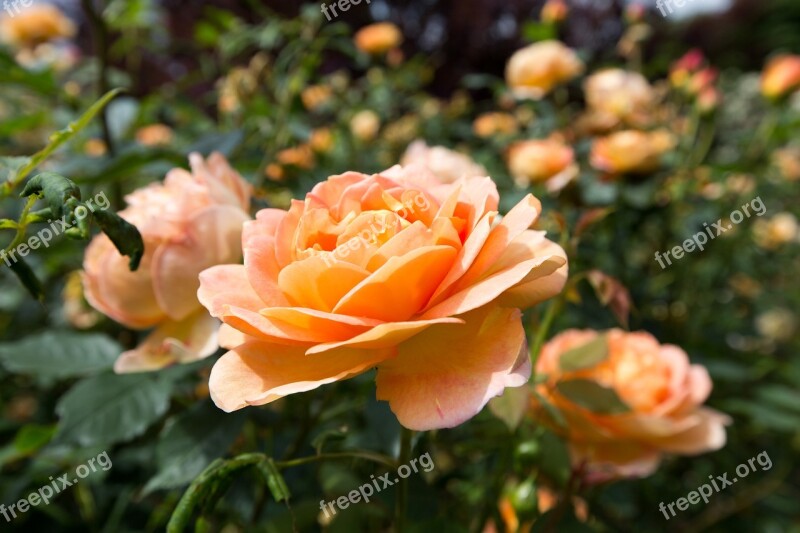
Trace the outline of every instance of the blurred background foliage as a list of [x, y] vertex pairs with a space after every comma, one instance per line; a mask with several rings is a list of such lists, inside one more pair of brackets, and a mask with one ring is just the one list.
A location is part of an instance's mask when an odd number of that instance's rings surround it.
[[[580, 277], [597, 269], [625, 287], [611, 296], [632, 301], [629, 325], [680, 346], [709, 369], [715, 385], [710, 405], [733, 416], [725, 449], [695, 458], [668, 459], [653, 477], [583, 489], [570, 503], [551, 504], [568, 487], [570, 470], [563, 443], [529, 418], [509, 427], [487, 409], [462, 427], [422, 435], [415, 449], [432, 453], [436, 469], [411, 479], [410, 531], [483, 531], [523, 529], [569, 531], [800, 531], [798, 450], [800, 446], [800, 357], [797, 227], [786, 221], [798, 215], [800, 100], [770, 105], [759, 95], [758, 72], [774, 51], [800, 53], [800, 4], [793, 0], [739, 1], [727, 10], [669, 22], [652, 10], [638, 23], [648, 31], [633, 35], [619, 2], [574, 2], [560, 27], [539, 22], [540, 3], [526, 0], [372, 1], [328, 23], [315, 2], [87, 0], [61, 4], [79, 29], [73, 40], [22, 51], [9, 46], [0, 50], [0, 151], [4, 157], [31, 155], [113, 86], [127, 89], [50, 160], [46, 167], [75, 181], [86, 197], [105, 191], [119, 210], [123, 195], [185, 164], [187, 153], [221, 151], [256, 188], [255, 207], [285, 207], [319, 181], [349, 169], [374, 173], [397, 163], [414, 139], [458, 149], [486, 167], [499, 186], [504, 211], [532, 190], [545, 204], [542, 226], [567, 245], [574, 280], [549, 334], [571, 327], [603, 329], [620, 325], [602, 293]], [[152, 374], [116, 376], [110, 370], [116, 357], [140, 336], [95, 313], [83, 300], [77, 275], [82, 263], [83, 243], [61, 238], [28, 258], [45, 291], [41, 303], [30, 297], [9, 270], [0, 263], [0, 503], [11, 503], [105, 449], [115, 464], [109, 472], [90, 476], [46, 507], [35, 508], [3, 529], [151, 531], [164, 529], [183, 491], [215, 458], [259, 451], [280, 460], [355, 448], [397, 455], [400, 428], [386, 405], [376, 401], [370, 375], [227, 416], [208, 399], [209, 360]], [[661, 93], [659, 123], [682, 140], [657, 170], [638, 177], [611, 177], [588, 164], [594, 135], [579, 126], [584, 103], [579, 81], [541, 101], [514, 101], [502, 77], [506, 61], [521, 45], [554, 36], [578, 50], [592, 72], [603, 65], [640, 69]], [[383, 470], [368, 461], [348, 460], [309, 464], [282, 470], [292, 496], [288, 504], [275, 502], [255, 472], [242, 472], [219, 501], [205, 509], [197, 527], [202, 531], [379, 531], [391, 524], [393, 493], [389, 488], [371, 503], [353, 506], [330, 523], [320, 515], [319, 502], [343, 495]], [[580, 170], [576, 181], [556, 196], [539, 184], [517, 185], [507, 166], [508, 149], [514, 141], [545, 138], [556, 132], [574, 147]], [[671, 64], [695, 45], [721, 73], [718, 86], [725, 99], [711, 114], [700, 114], [665, 82]], [[765, 450], [775, 466], [666, 522], [657, 508]], [[652, 253], [667, 250], [758, 196], [768, 210], [662, 271]], [[403, 45], [386, 56], [369, 56], [353, 46], [352, 31], [375, 20], [394, 20], [405, 37]], [[515, 127], [485, 135], [474, 120], [488, 111], [509, 114]], [[17, 218], [23, 205], [14, 196], [0, 199], [0, 218]], [[542, 308], [525, 315], [533, 339], [542, 322]]]

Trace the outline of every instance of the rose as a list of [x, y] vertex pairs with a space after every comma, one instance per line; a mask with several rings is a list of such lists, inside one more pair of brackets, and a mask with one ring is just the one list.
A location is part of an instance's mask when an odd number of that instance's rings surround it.
[[621, 69], [607, 69], [589, 76], [584, 83], [586, 101], [590, 111], [609, 118], [612, 123], [621, 121], [633, 125], [645, 123], [652, 110], [655, 99], [654, 91], [648, 82], [641, 74], [634, 72], [628, 72]]
[[573, 51], [558, 41], [549, 40], [536, 43], [515, 52], [510, 59], [506, 68], [506, 80], [514, 95], [520, 98], [541, 98], [559, 84], [566, 82], [580, 75], [584, 69], [584, 65]]
[[[685, 352], [675, 345], [660, 345], [653, 336], [645, 332], [630, 333], [615, 329], [603, 333], [589, 330], [571, 330], [561, 333], [544, 346], [536, 365], [537, 374], [546, 375], [546, 381], [537, 387], [537, 392], [563, 415], [567, 426], [556, 430], [567, 436], [574, 464], [583, 464], [590, 478], [596, 481], [617, 477], [650, 475], [657, 467], [662, 454], [696, 454], [721, 448], [726, 440], [724, 425], [729, 422], [726, 416], [701, 405], [711, 392], [712, 384], [706, 369], [698, 365], [691, 365]], [[597, 385], [614, 393], [626, 411], [593, 409], [565, 393], [567, 384], [574, 380]], [[566, 353], [593, 353], [589, 346], [593, 342], [601, 342], [608, 356], [594, 364], [568, 366], [576, 360], [564, 359]], [[554, 422], [540, 401], [534, 399], [534, 415], [548, 423]]]
[[761, 91], [764, 96], [771, 99], [777, 99], [800, 86], [800, 56], [796, 55], [780, 55], [770, 60], [764, 69], [761, 79]]
[[126, 197], [129, 206], [119, 214], [139, 229], [145, 244], [145, 253], [138, 271], [130, 272], [125, 258], [118, 253], [109, 239], [103, 233], [93, 239], [86, 251], [83, 279], [86, 298], [93, 307], [126, 326], [138, 329], [155, 328], [139, 347], [121, 355], [114, 368], [118, 372], [152, 370], [177, 362], [187, 362], [208, 356], [215, 351], [218, 322], [209, 316], [197, 300], [198, 274], [209, 266], [241, 260], [241, 226], [247, 220], [251, 188], [228, 164], [222, 155], [214, 153], [205, 162], [199, 154], [190, 154], [191, 172], [178, 168], [169, 172], [163, 184], [152, 184]]
[[590, 156], [590, 163], [596, 168], [612, 174], [622, 174], [627, 173], [644, 174], [657, 170], [660, 165], [663, 154], [672, 149], [675, 143], [674, 137], [668, 132], [663, 130], [648, 132], [643, 132], [635, 130], [623, 130], [593, 141]]
[[355, 34], [354, 39], [355, 46], [360, 50], [368, 54], [379, 55], [399, 46], [403, 40], [403, 35], [399, 28], [394, 24], [387, 22], [371, 24], [362, 28]]
[[563, 288], [567, 271], [565, 252], [539, 232], [528, 229], [540, 215], [540, 203], [529, 194], [501, 220], [497, 217], [498, 193], [490, 177], [463, 178], [452, 184], [443, 184], [423, 167], [396, 167], [374, 176], [351, 172], [318, 183], [303, 200], [295, 200], [289, 210], [265, 209], [245, 225], [243, 235], [244, 265], [214, 266], [201, 274], [200, 302], [225, 323], [220, 331], [220, 345], [231, 350], [218, 360], [210, 376], [210, 394], [217, 405], [227, 411], [258, 405], [357, 375], [377, 367], [377, 397], [388, 402], [402, 425], [417, 430], [457, 426], [478, 413], [489, 399], [526, 382], [530, 371], [520, 310], [551, 297]]
[[532, 183], [546, 182], [549, 191], [556, 191], [561, 189], [577, 176], [578, 170], [574, 157], [574, 152], [571, 147], [556, 139], [548, 139], [544, 140], [532, 140], [522, 141], [512, 144], [508, 151], [508, 164], [510, 172], [520, 186], [526, 186]]
[[441, 146], [429, 147], [423, 140], [417, 140], [409, 145], [401, 160], [401, 165], [407, 166], [412, 165], [419, 165], [427, 167], [439, 180], [445, 183], [451, 183], [462, 177], [484, 176], [488, 175], [487, 169], [473, 161], [469, 156]]
[[0, 41], [6, 42], [15, 48], [35, 48], [37, 45], [61, 38], [73, 37], [76, 32], [75, 24], [55, 6], [50, 4], [37, 4], [22, 8], [15, 12], [0, 16]]

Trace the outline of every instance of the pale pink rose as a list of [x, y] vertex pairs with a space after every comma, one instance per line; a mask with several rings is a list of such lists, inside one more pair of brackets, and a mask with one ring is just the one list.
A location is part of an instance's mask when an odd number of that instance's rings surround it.
[[[705, 367], [691, 364], [685, 352], [675, 345], [662, 345], [647, 332], [630, 333], [615, 329], [604, 332], [589, 330], [569, 330], [558, 335], [543, 347], [536, 366], [537, 374], [547, 375], [546, 381], [537, 388], [539, 394], [560, 411], [568, 427], [555, 430], [563, 433], [569, 444], [574, 464], [583, 466], [589, 480], [595, 482], [620, 477], [644, 477], [654, 472], [664, 454], [694, 455], [718, 449], [725, 445], [727, 416], [702, 405], [711, 392], [712, 383]], [[594, 412], [570, 399], [558, 389], [558, 385], [576, 379], [587, 380], [612, 390], [629, 410], [615, 414]], [[563, 371], [560, 362], [565, 353], [597, 339], [599, 335], [605, 335], [609, 356], [595, 365], [577, 370]], [[549, 423], [553, 421], [538, 400], [534, 400], [534, 413]]]
[[531, 369], [520, 310], [552, 297], [562, 290], [568, 273], [564, 251], [540, 232], [529, 229], [541, 214], [541, 203], [529, 194], [501, 220], [497, 213], [499, 198], [495, 184], [487, 177], [467, 177], [445, 185], [424, 167], [395, 167], [374, 176], [351, 172], [318, 183], [304, 199], [293, 201], [290, 210], [265, 209], [244, 226], [244, 265], [217, 266], [201, 273], [200, 301], [225, 323], [220, 332], [220, 344], [230, 350], [215, 364], [210, 377], [211, 398], [226, 412], [270, 402], [376, 369], [377, 399], [387, 401], [402, 425], [418, 431], [459, 425], [478, 413], [491, 398], [526, 383]]
[[218, 324], [198, 302], [199, 272], [214, 265], [241, 261], [241, 228], [247, 220], [252, 187], [232, 168], [221, 154], [214, 153], [206, 161], [198, 154], [190, 154], [191, 172], [177, 168], [168, 173], [164, 183], [155, 183], [138, 190], [126, 197], [128, 205], [119, 215], [138, 228], [145, 242], [145, 252], [138, 271], [130, 272], [127, 258], [119, 254], [105, 234], [96, 235], [85, 254], [83, 280], [86, 297], [92, 306], [122, 324], [135, 329], [155, 328], [139, 347], [122, 354], [114, 367], [117, 372], [153, 370], [178, 362], [189, 362], [211, 355], [216, 349]]
[[485, 168], [472, 160], [469, 156], [441, 146], [428, 146], [423, 140], [417, 140], [410, 144], [402, 158], [400, 164], [404, 166], [415, 165], [426, 166], [442, 183], [452, 183], [462, 177], [487, 176], [488, 172]]

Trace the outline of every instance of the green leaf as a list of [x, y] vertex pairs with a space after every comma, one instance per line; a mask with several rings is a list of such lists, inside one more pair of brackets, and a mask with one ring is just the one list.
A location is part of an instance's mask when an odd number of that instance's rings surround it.
[[573, 402], [595, 413], [602, 414], [618, 414], [626, 412], [630, 410], [628, 406], [622, 401], [613, 389], [604, 387], [594, 381], [582, 379], [575, 379], [559, 382], [556, 386], [558, 392]]
[[22, 257], [15, 257], [15, 260], [10, 262], [10, 268], [18, 278], [23, 285], [34, 298], [41, 300], [44, 295], [44, 290], [41, 283], [32, 269], [27, 264]]
[[84, 446], [103, 444], [107, 445], [129, 440], [140, 435], [166, 412], [169, 405], [171, 385], [168, 381], [162, 380], [151, 374], [131, 374], [129, 375], [103, 375], [82, 380], [60, 399], [56, 407], [56, 413], [60, 416], [58, 438], [64, 441], [75, 442]]
[[55, 432], [55, 425], [46, 426], [42, 425], [31, 424], [22, 427], [17, 433], [13, 441], [3, 449], [0, 449], [0, 466], [12, 461], [27, 457], [31, 455], [50, 442]]
[[559, 365], [562, 371], [567, 372], [576, 371], [593, 367], [607, 359], [609, 353], [608, 348], [608, 342], [605, 335], [601, 335], [585, 344], [569, 350], [563, 354], [559, 360]]
[[71, 122], [66, 128], [53, 133], [47, 146], [32, 156], [29, 160], [17, 173], [15, 183], [23, 179], [35, 168], [45, 160], [62, 145], [87, 126], [92, 119], [114, 98], [123, 90], [121, 89], [113, 89], [107, 93], [96, 102], [80, 117], [75, 121]]
[[74, 182], [63, 176], [52, 172], [43, 172], [32, 178], [27, 183], [19, 197], [27, 197], [36, 194], [41, 194], [47, 203], [50, 210], [56, 218], [61, 218], [64, 214], [64, 208], [70, 199], [81, 200], [81, 194], [78, 187]]
[[115, 360], [123, 350], [116, 342], [102, 334], [81, 334], [67, 331], [38, 333], [15, 342], [0, 343], [0, 363], [12, 373], [58, 378], [82, 377], [112, 368]]
[[147, 484], [144, 489], [144, 495], [159, 489], [168, 489], [187, 485], [208, 467], [213, 460], [225, 454], [237, 437], [244, 422], [242, 412], [227, 414], [208, 401], [195, 405], [189, 410], [171, 419], [163, 431], [158, 443], [156, 454], [160, 471]]
[[94, 213], [95, 219], [102, 230], [110, 239], [120, 253], [130, 258], [129, 267], [131, 271], [137, 270], [142, 257], [144, 254], [144, 243], [140, 233], [137, 228], [114, 213], [109, 211], [101, 210], [96, 210]]
[[502, 395], [491, 399], [488, 404], [491, 412], [498, 418], [503, 421], [512, 433], [519, 425], [528, 411], [530, 403], [530, 389], [526, 386], [519, 387], [506, 388]]

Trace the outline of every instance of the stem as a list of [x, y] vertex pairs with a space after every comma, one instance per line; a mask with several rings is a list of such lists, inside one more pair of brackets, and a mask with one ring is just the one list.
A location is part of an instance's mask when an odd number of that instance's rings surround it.
[[[396, 498], [395, 533], [402, 533], [405, 526], [405, 519], [407, 510], [408, 498], [408, 479], [401, 479], [397, 491]], [[397, 463], [398, 467], [409, 462], [411, 454], [412, 445], [413, 431], [404, 427], [401, 430], [401, 443]]]
[[[92, 26], [92, 34], [93, 44], [99, 63], [99, 69], [97, 81], [97, 88], [99, 96], [106, 94], [109, 89], [108, 73], [109, 61], [109, 45], [108, 28], [101, 14], [96, 11], [92, 0], [81, 0], [81, 4]], [[108, 106], [100, 111], [100, 117], [103, 140], [106, 145], [108, 157], [112, 158], [116, 155], [116, 150], [108, 122]], [[112, 183], [112, 201], [117, 209], [122, 208], [122, 188], [118, 179]]]
[[531, 361], [534, 368], [538, 359], [541, 348], [545, 341], [556, 315], [558, 314], [563, 306], [563, 296], [559, 296], [557, 299], [551, 302], [539, 327], [531, 347]]
[[348, 452], [330, 453], [284, 461], [279, 461], [275, 463], [278, 468], [282, 469], [330, 459], [344, 459], [351, 458], [362, 459], [371, 461], [388, 466], [393, 468], [397, 466], [395, 460], [389, 457], [377, 453], [366, 451], [356, 451], [352, 452]]

